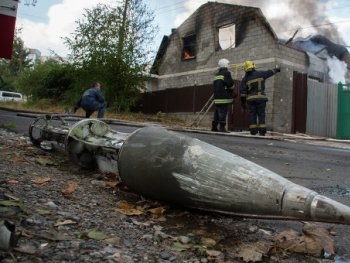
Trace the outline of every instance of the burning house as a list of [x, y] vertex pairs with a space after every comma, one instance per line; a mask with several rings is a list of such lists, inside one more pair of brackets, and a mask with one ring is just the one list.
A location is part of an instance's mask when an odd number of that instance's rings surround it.
[[[245, 60], [254, 60], [257, 69], [271, 69], [277, 65], [282, 69], [281, 73], [268, 80], [266, 90], [269, 101], [267, 108], [267, 120], [268, 130], [288, 133], [305, 132], [307, 128], [307, 97], [308, 83], [311, 79], [315, 83], [326, 83], [331, 82], [329, 63], [335, 58], [342, 66], [346, 73], [349, 60], [349, 54], [346, 48], [333, 43], [320, 35], [305, 39], [291, 39], [287, 41], [279, 40], [269, 23], [259, 8], [213, 2], [208, 2], [200, 7], [177, 28], [172, 30], [170, 36], [164, 36], [151, 70], [154, 77], [148, 84], [148, 91], [144, 95], [140, 108], [146, 113], [166, 112], [191, 122], [194, 116], [200, 112], [212, 94], [212, 80], [217, 67], [218, 59], [225, 58], [230, 61], [232, 74], [236, 82], [236, 92], [244, 72], [241, 66]], [[231, 109], [228, 116], [228, 129], [233, 130], [247, 129], [247, 113], [241, 110], [240, 103], [237, 99]], [[201, 126], [209, 126], [212, 117], [210, 112], [203, 118]]]

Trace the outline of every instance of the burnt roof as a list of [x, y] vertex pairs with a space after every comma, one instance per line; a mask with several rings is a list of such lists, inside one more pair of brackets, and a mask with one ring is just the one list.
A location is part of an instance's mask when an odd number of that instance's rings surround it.
[[[247, 11], [247, 15], [242, 15], [239, 19], [239, 21], [232, 21], [239, 24], [241, 28], [241, 32], [237, 35], [236, 44], [237, 46], [243, 41], [245, 34], [246, 26], [248, 21], [253, 18], [258, 18], [266, 28], [275, 40], [278, 41], [278, 39], [274, 31], [266, 18], [263, 14], [260, 8], [255, 7], [232, 4], [212, 2], [210, 1], [202, 5], [189, 16], [179, 27], [186, 23], [187, 20], [196, 17], [200, 16], [203, 11], [207, 8], [211, 9], [218, 8], [218, 7], [222, 10], [229, 10], [233, 8], [238, 8], [243, 9]], [[150, 71], [151, 74], [158, 74], [159, 70], [158, 69], [160, 63], [166, 51], [171, 35], [167, 36], [164, 36], [159, 48], [155, 59]], [[223, 17], [216, 23], [219, 25], [226, 22], [231, 19], [229, 14], [227, 17]]]

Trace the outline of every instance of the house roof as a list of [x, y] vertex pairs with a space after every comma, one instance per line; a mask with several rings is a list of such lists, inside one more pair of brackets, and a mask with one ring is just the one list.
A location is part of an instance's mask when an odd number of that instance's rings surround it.
[[[276, 35], [268, 21], [260, 9], [261, 8], [247, 6], [222, 3], [212, 2], [210, 1], [202, 5], [189, 16], [178, 28], [181, 28], [186, 22], [194, 17], [196, 18], [201, 16], [202, 12], [203, 12], [207, 9], [228, 10], [235, 8], [243, 9], [243, 10], [247, 11], [247, 16], [243, 15], [239, 17], [239, 21], [235, 21], [235, 23], [243, 25], [241, 31], [246, 31], [244, 26], [252, 17], [259, 19], [266, 28], [268, 32], [272, 35], [272, 37], [278, 41], [278, 39]], [[159, 48], [156, 56], [150, 71], [151, 74], [158, 74], [158, 68], [161, 61], [166, 51], [171, 35], [167, 36], [164, 36]], [[227, 24], [229, 19], [233, 20], [232, 16], [226, 16], [227, 17], [223, 17], [220, 21], [216, 21], [216, 26], [220, 26], [220, 24]], [[243, 34], [238, 35], [236, 40], [236, 44], [239, 45], [243, 38], [245, 32], [241, 33]], [[174, 29], [172, 33], [175, 33]]]
[[350, 55], [348, 51], [345, 46], [337, 44], [333, 42], [325, 36], [321, 35], [314, 35], [304, 38], [297, 38], [291, 41], [288, 41], [284, 44], [289, 47], [295, 48], [302, 51], [306, 52], [310, 56], [309, 54], [312, 53], [319, 57], [321, 59], [326, 59], [327, 56], [332, 57], [334, 56], [340, 60], [346, 62], [349, 68], [350, 64]]

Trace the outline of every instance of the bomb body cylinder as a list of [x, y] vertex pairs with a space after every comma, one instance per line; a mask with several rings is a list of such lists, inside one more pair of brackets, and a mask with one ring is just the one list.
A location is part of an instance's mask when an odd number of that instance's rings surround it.
[[350, 208], [300, 185], [294, 183], [271, 171], [246, 159], [207, 143], [180, 133], [174, 132], [158, 127], [150, 127], [140, 128], [128, 136], [122, 146], [118, 158], [118, 168], [121, 179], [131, 190], [146, 197], [187, 207], [233, 215], [269, 218], [314, 221], [350, 224]]

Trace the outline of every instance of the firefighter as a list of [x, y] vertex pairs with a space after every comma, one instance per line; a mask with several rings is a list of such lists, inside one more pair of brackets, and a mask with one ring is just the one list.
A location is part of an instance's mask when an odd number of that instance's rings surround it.
[[[218, 61], [218, 70], [215, 75], [213, 83], [214, 97], [214, 103], [215, 107], [213, 119], [212, 124], [212, 131], [228, 132], [225, 127], [226, 125], [226, 118], [228, 110], [228, 106], [233, 103], [232, 90], [233, 92], [234, 82], [230, 72], [228, 69], [229, 61], [224, 58]], [[219, 129], [217, 128], [219, 124]]]
[[255, 65], [253, 61], [247, 60], [243, 65], [244, 70], [246, 73], [242, 80], [240, 88], [241, 104], [242, 108], [245, 109], [247, 104], [249, 115], [249, 130], [252, 135], [256, 135], [258, 132], [260, 136], [265, 136], [266, 132], [265, 114], [266, 106], [268, 99], [265, 93], [265, 80], [280, 71], [279, 66], [272, 70], [260, 71], [255, 69]]

